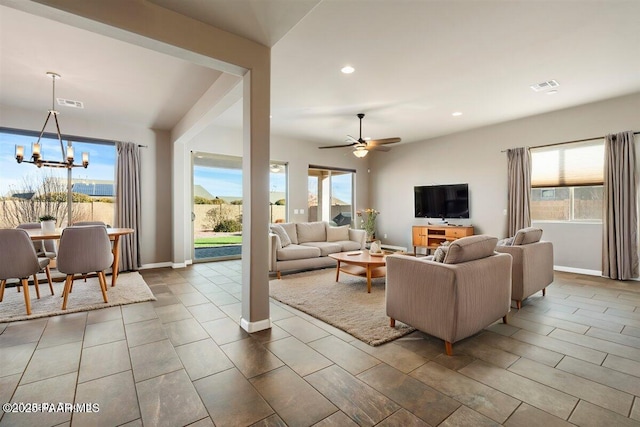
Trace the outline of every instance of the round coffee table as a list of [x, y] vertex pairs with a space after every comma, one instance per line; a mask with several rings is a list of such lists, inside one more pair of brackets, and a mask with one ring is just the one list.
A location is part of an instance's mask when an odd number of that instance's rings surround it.
[[356, 276], [366, 277], [367, 281], [367, 292], [371, 293], [371, 278], [386, 277], [386, 253], [381, 256], [373, 256], [366, 250], [354, 251], [329, 254], [328, 256], [337, 261], [336, 276], [336, 282], [338, 281], [340, 272]]

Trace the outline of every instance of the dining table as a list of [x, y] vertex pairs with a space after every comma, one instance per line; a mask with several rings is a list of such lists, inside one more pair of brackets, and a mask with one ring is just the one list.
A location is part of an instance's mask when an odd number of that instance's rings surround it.
[[[114, 228], [106, 227], [107, 233], [110, 239], [113, 242], [112, 247], [113, 258], [111, 287], [115, 286], [117, 280], [118, 272], [120, 247], [120, 237], [126, 235], [132, 234], [136, 231], [131, 228]], [[59, 228], [52, 231], [45, 231], [41, 229], [25, 229], [29, 235], [32, 241], [53, 240], [59, 240], [64, 229]]]

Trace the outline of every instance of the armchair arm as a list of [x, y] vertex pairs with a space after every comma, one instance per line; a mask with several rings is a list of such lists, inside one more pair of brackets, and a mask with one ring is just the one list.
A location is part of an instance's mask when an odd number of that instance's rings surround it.
[[349, 239], [353, 241], [358, 242], [361, 244], [360, 249], [365, 249], [366, 241], [366, 234], [365, 230], [355, 229], [353, 229], [349, 228]]

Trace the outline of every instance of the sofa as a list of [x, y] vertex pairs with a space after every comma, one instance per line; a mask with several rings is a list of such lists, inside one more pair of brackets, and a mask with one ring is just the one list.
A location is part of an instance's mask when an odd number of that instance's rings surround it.
[[451, 243], [448, 247], [442, 263], [431, 259], [392, 254], [386, 257], [387, 276], [386, 285], [386, 313], [390, 318], [390, 326], [394, 327], [397, 320], [445, 341], [445, 351], [450, 357], [453, 352], [452, 347], [454, 343], [474, 334], [501, 318], [506, 324], [511, 302], [511, 265], [512, 259], [511, 255], [494, 252], [498, 238], [483, 235], [463, 237]]
[[337, 262], [327, 255], [333, 253], [352, 251], [365, 249], [365, 241], [366, 235], [364, 230], [352, 229], [347, 226], [333, 226], [324, 221], [271, 224], [269, 236], [269, 271], [276, 274], [279, 280], [283, 271], [302, 270], [335, 266]]
[[532, 227], [528, 227], [520, 230], [511, 238], [501, 240], [496, 247], [497, 252], [510, 254], [513, 258], [512, 271], [512, 300], [515, 300], [517, 309], [522, 308], [522, 300], [542, 290], [542, 296], [546, 295], [546, 287], [554, 281], [553, 259], [553, 246], [551, 242], [541, 241], [543, 229]]

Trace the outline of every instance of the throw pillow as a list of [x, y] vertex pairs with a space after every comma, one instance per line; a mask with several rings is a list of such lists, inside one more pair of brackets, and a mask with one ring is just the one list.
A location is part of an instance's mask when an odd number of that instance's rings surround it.
[[344, 241], [349, 240], [349, 227], [348, 225], [345, 226], [335, 227], [327, 226], [327, 242]]
[[451, 242], [447, 241], [448, 242], [445, 242], [435, 250], [433, 257], [433, 261], [441, 263], [444, 262], [447, 253]]
[[286, 232], [292, 244], [299, 244], [297, 236], [296, 225], [295, 223], [282, 223], [280, 224], [279, 224]]
[[513, 245], [514, 237], [508, 237], [510, 238], [505, 238], [498, 241], [497, 246], [511, 246]]
[[513, 245], [524, 245], [539, 242], [543, 234], [543, 230], [539, 228], [532, 227], [528, 227], [517, 231], [516, 235], [514, 237]]
[[273, 224], [270, 226], [270, 230], [275, 234], [279, 236], [281, 243], [282, 247], [285, 247], [291, 244], [292, 242], [284, 228], [281, 225], [277, 224]]

